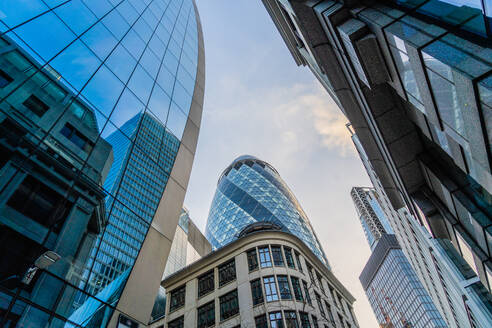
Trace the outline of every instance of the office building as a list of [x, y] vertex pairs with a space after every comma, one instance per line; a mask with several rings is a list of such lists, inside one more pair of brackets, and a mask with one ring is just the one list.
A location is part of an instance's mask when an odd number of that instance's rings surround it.
[[212, 327], [218, 324], [222, 327], [256, 327], [260, 328], [277, 327], [319, 327], [354, 328], [358, 327], [352, 308], [354, 299], [350, 294], [306, 243], [294, 235], [282, 231], [273, 223], [256, 222], [248, 226], [238, 238], [163, 280], [162, 285], [167, 290], [167, 302], [165, 322], [166, 327], [180, 328], [187, 327]]
[[371, 249], [372, 253], [359, 278], [377, 319], [380, 325], [405, 328], [410, 327], [448, 327], [432, 300], [420, 281], [405, 255], [401, 249], [383, 210], [384, 203], [374, 188], [360, 187], [353, 187], [351, 195], [364, 231]]
[[352, 134], [352, 139], [371, 181], [375, 187], [374, 191], [378, 196], [379, 204], [393, 228], [399, 244], [422, 284], [433, 300], [434, 304], [449, 327], [487, 327], [492, 318], [489, 299], [483, 296], [483, 291], [475, 288], [478, 278], [447, 239], [433, 238], [427, 229], [411, 216], [405, 207], [396, 212], [393, 208], [369, 160], [356, 135]]
[[244, 228], [255, 222], [262, 222], [275, 225], [284, 231], [292, 233], [299, 238], [329, 267], [329, 263], [319, 242], [308, 218], [302, 209], [299, 203], [279, 174], [271, 165], [253, 156], [245, 155], [237, 158], [224, 170], [219, 179], [216, 191], [211, 206], [206, 226], [205, 235], [215, 249], [223, 246], [236, 239]]
[[[449, 270], [460, 281], [461, 295], [449, 295], [452, 305], [454, 296], [459, 296], [472, 322], [484, 326], [490, 326], [492, 269], [491, 250], [492, 197], [491, 150], [492, 123], [490, 116], [492, 62], [490, 12], [483, 2], [468, 2], [462, 5], [449, 1], [418, 1], [414, 2], [386, 1], [371, 2], [367, 1], [289, 1], [263, 0], [264, 4], [298, 65], [307, 65], [339, 106], [349, 121], [391, 205], [399, 214], [401, 220], [416, 220], [418, 227], [424, 227], [428, 236], [441, 245], [440, 250], [448, 255], [444, 258], [434, 256], [436, 265], [440, 269], [450, 265]], [[401, 245], [405, 250], [401, 235], [414, 235], [410, 227], [415, 222], [403, 222], [399, 231], [392, 225]], [[443, 304], [451, 312], [449, 305]]]
[[[201, 258], [211, 252], [212, 249], [210, 244], [205, 237], [197, 227], [191, 218], [187, 209], [183, 208], [179, 218], [178, 224], [171, 247], [163, 276], [163, 279], [168, 276]], [[160, 285], [159, 290], [152, 313], [151, 323], [155, 323], [162, 319], [165, 314], [166, 297], [166, 293], [164, 288]]]
[[30, 1], [0, 4], [0, 129], [2, 146], [0, 211], [2, 240], [8, 241], [0, 253], [0, 325], [42, 327], [115, 326], [119, 323], [129, 326], [148, 324], [176, 229], [192, 165], [201, 119], [204, 82], [204, 54], [200, 22], [193, 0], [125, 1], [118, 2], [78, 0], [62, 2]]
[[373, 310], [379, 323], [390, 327], [399, 328], [422, 327], [429, 328], [433, 327], [448, 328], [427, 292], [422, 285], [398, 244], [395, 235], [383, 234], [378, 240], [366, 265], [359, 278]]
[[365, 235], [371, 249], [373, 250], [377, 241], [384, 234], [393, 234], [390, 224], [385, 215], [380, 204], [379, 196], [374, 188], [362, 187], [353, 187], [351, 191], [351, 195]]

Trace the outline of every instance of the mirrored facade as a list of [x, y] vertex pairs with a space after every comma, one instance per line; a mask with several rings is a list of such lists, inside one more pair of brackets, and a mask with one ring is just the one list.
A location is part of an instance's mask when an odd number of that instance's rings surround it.
[[205, 235], [215, 249], [223, 246], [238, 238], [243, 229], [253, 223], [260, 222], [271, 223], [283, 230], [291, 233], [299, 238], [329, 267], [325, 254], [306, 215], [295, 197], [278, 173], [271, 165], [252, 156], [245, 155], [236, 159], [221, 175], [214, 198], [212, 202], [206, 227]]
[[[370, 164], [380, 180], [380, 186], [398, 215], [388, 216], [398, 240], [411, 240], [410, 247], [403, 246], [406, 252], [414, 248], [414, 224], [427, 234], [416, 238], [434, 238], [438, 246], [432, 248], [449, 254], [437, 257], [435, 262], [424, 246], [415, 254], [406, 255], [417, 260], [411, 264], [428, 263], [441, 270], [451, 264], [452, 280], [461, 280], [463, 289], [443, 301], [448, 326], [460, 327], [464, 312], [473, 326], [490, 326], [492, 322], [492, 188], [492, 149], [491, 90], [492, 58], [490, 1], [459, 1], [445, 0], [399, 1], [389, 0], [373, 2], [365, 1], [296, 1], [262, 0], [297, 64], [308, 66], [337, 103], [349, 122]], [[421, 271], [429, 282], [431, 271], [424, 267]], [[448, 290], [443, 283], [437, 295], [442, 295]]]
[[199, 68], [199, 21], [193, 0], [51, 1], [34, 0], [30, 1], [0, 3], [0, 228], [0, 238], [4, 246], [0, 251], [0, 326], [59, 327], [103, 327], [109, 322], [155, 215], [175, 163], [192, 105]]
[[368, 262], [361, 273], [360, 280], [378, 321], [381, 327], [407, 328], [412, 327], [431, 328], [447, 328], [448, 326], [443, 319], [400, 248], [394, 235], [384, 234], [379, 240]]

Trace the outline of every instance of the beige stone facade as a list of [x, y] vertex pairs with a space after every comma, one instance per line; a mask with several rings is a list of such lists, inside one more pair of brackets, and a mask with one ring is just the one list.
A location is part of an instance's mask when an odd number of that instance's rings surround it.
[[[223, 327], [230, 328], [243, 327], [276, 327], [270, 324], [270, 314], [280, 315], [285, 327], [337, 327], [341, 328], [358, 327], [352, 308], [354, 298], [341, 283], [297, 237], [283, 232], [267, 230], [251, 233], [213, 252], [163, 280], [162, 285], [167, 291], [166, 318], [156, 323], [152, 327]], [[214, 311], [210, 310], [208, 324], [199, 325], [199, 310], [213, 303]], [[213, 271], [213, 283], [203, 284], [203, 277], [208, 275], [210, 281]], [[253, 294], [252, 286], [257, 282], [257, 291], [261, 290], [261, 298], [257, 293]], [[293, 281], [298, 281], [300, 287], [295, 294]], [[230, 294], [228, 307], [223, 296]], [[259, 325], [262, 317], [266, 319], [266, 325]], [[289, 323], [286, 316], [296, 317]], [[310, 302], [307, 301], [306, 291], [309, 295]], [[253, 295], [257, 296], [254, 306]], [[181, 289], [181, 297], [176, 297]], [[310, 320], [307, 326], [306, 316]], [[199, 298], [199, 283], [201, 294]], [[178, 324], [173, 326], [168, 323]], [[224, 270], [228, 264], [228, 270]]]

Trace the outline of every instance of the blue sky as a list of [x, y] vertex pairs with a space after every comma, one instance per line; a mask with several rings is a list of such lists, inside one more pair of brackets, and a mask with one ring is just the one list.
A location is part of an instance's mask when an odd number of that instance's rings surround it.
[[236, 157], [243, 154], [250, 154], [259, 157], [273, 165], [293, 191], [311, 220], [336, 275], [357, 298], [355, 309], [361, 328], [375, 327], [377, 323], [357, 277], [371, 254], [349, 194], [352, 186], [367, 186], [370, 182], [350, 140], [348, 131], [345, 127], [346, 119], [306, 67], [297, 67], [260, 0], [197, 0], [204, 32], [206, 65], [205, 102], [198, 147], [185, 203], [193, 219], [203, 232], [218, 178], [223, 169]]

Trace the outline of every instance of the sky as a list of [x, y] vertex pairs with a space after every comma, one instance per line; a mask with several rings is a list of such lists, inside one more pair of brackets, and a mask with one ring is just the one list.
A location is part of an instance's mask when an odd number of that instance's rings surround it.
[[369, 186], [370, 182], [352, 143], [346, 126], [347, 120], [306, 66], [298, 68], [260, 0], [197, 0], [204, 35], [206, 72], [204, 109], [198, 145], [185, 203], [193, 220], [203, 232], [219, 175], [236, 157], [245, 154], [253, 155], [273, 165], [294, 193], [311, 221], [336, 276], [357, 299], [354, 308], [361, 328], [377, 327], [377, 323], [360, 283], [358, 277], [370, 255], [370, 250], [350, 196], [350, 189], [354, 186]]

